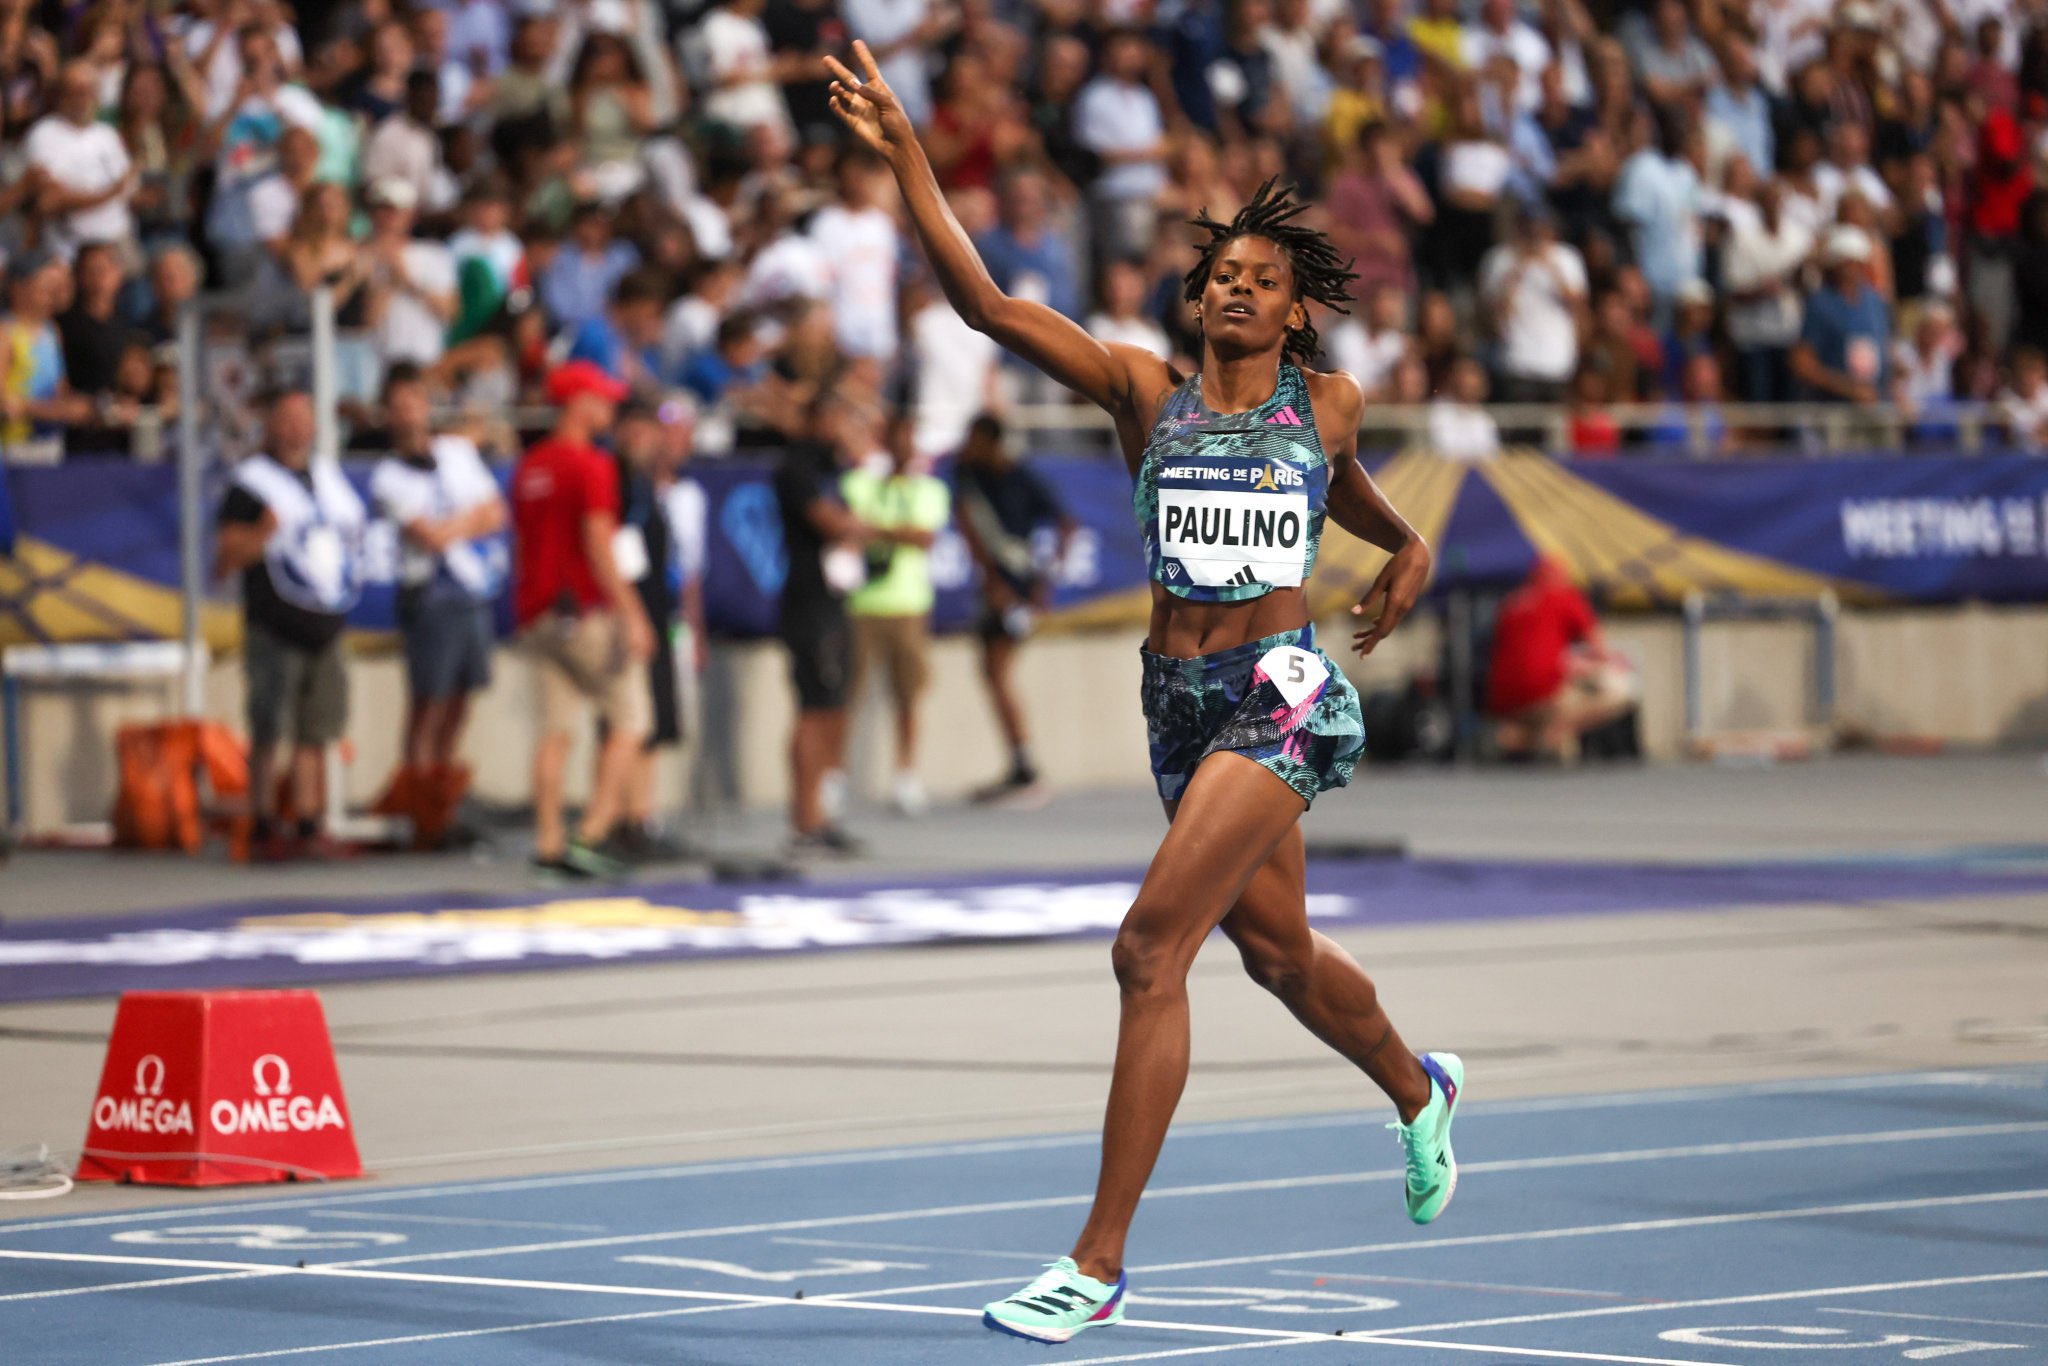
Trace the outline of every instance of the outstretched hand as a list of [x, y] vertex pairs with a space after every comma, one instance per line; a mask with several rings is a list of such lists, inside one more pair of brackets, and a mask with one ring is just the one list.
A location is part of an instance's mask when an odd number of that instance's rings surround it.
[[833, 78], [828, 99], [833, 112], [871, 149], [885, 156], [916, 146], [916, 133], [893, 92], [881, 76], [878, 66], [866, 42], [855, 40], [853, 54], [863, 73], [859, 76], [829, 54], [822, 59]]
[[[1363, 598], [1351, 610], [1354, 617], [1375, 619], [1354, 634], [1354, 649], [1360, 656], [1369, 655], [1375, 647], [1392, 633], [1409, 613], [1428, 583], [1432, 566], [1432, 555], [1425, 543], [1417, 539], [1391, 557]], [[1378, 608], [1376, 615], [1371, 611], [1377, 600]]]

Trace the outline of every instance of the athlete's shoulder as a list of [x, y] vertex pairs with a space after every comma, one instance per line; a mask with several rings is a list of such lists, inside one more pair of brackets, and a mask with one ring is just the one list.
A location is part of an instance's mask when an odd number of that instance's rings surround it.
[[1126, 343], [1106, 342], [1105, 346], [1125, 376], [1130, 405], [1140, 416], [1149, 420], [1165, 397], [1185, 382], [1185, 378], [1166, 360], [1146, 348]]
[[1362, 415], [1365, 401], [1363, 389], [1359, 381], [1347, 371], [1314, 371], [1303, 368], [1301, 372], [1318, 415], [1328, 417], [1333, 423], [1354, 426]]

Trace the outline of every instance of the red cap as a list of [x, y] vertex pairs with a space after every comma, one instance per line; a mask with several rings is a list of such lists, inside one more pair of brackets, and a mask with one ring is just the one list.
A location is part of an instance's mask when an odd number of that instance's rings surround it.
[[565, 405], [578, 396], [591, 394], [615, 403], [624, 399], [629, 391], [628, 386], [595, 363], [588, 360], [574, 360], [559, 366], [550, 373], [545, 384], [548, 400], [558, 405]]

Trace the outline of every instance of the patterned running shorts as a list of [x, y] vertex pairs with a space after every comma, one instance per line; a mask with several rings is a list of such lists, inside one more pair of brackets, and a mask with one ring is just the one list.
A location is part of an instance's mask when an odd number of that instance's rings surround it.
[[[1180, 660], [1140, 650], [1143, 667], [1142, 704], [1147, 723], [1152, 768], [1160, 797], [1179, 800], [1201, 760], [1225, 750], [1246, 755], [1282, 779], [1308, 804], [1322, 791], [1347, 785], [1364, 748], [1364, 730], [1358, 696], [1342, 672], [1315, 648], [1313, 625], [1203, 656]], [[1289, 671], [1306, 662], [1299, 654], [1272, 655], [1289, 647], [1318, 659], [1327, 676], [1292, 702], [1283, 693], [1284, 679], [1268, 677], [1266, 660]]]

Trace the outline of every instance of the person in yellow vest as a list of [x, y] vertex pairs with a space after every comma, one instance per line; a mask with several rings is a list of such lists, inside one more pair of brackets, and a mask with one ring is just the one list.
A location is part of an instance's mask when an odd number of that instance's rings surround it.
[[848, 471], [842, 478], [841, 493], [850, 513], [882, 534], [866, 545], [867, 579], [848, 599], [855, 644], [853, 692], [857, 699], [867, 680], [879, 671], [887, 677], [895, 721], [895, 770], [890, 793], [891, 803], [900, 814], [916, 816], [924, 810], [927, 799], [916, 769], [918, 703], [929, 676], [930, 619], [935, 598], [929, 555], [936, 536], [949, 522], [951, 497], [947, 486], [935, 476], [917, 471], [912, 419], [900, 414], [889, 422], [886, 460]]

